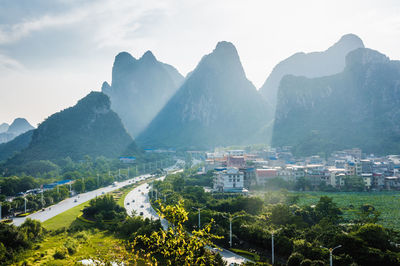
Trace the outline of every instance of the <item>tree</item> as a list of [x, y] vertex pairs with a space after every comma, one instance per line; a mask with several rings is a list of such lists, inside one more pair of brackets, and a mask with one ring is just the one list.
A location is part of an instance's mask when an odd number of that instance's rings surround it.
[[30, 241], [33, 241], [39, 239], [44, 234], [45, 230], [42, 226], [39, 220], [33, 220], [29, 218], [27, 218], [24, 223], [20, 225], [19, 229], [24, 232]]
[[81, 193], [85, 191], [85, 184], [81, 181], [83, 180], [79, 179], [75, 181], [73, 187], [76, 192]]
[[380, 212], [375, 209], [375, 207], [370, 204], [363, 204], [360, 208], [359, 212], [358, 213], [358, 218], [357, 222], [358, 222], [361, 224], [371, 223], [375, 223], [379, 220]]
[[304, 260], [304, 256], [301, 253], [295, 252], [291, 254], [287, 261], [287, 266], [296, 266], [300, 265], [300, 263]]
[[214, 246], [211, 239], [219, 239], [219, 237], [210, 233], [211, 228], [213, 221], [204, 226], [203, 230], [195, 230], [190, 234], [184, 230], [183, 224], [188, 218], [188, 212], [185, 211], [183, 201], [179, 201], [178, 205], [170, 205], [164, 206], [160, 204], [159, 215], [169, 221], [171, 226], [165, 231], [161, 230], [157, 232], [153, 232], [150, 236], [142, 235], [138, 236], [135, 240], [135, 244], [140, 243], [145, 248], [141, 250], [142, 253], [147, 254], [146, 257], [151, 257], [156, 266], [158, 263], [156, 257], [161, 257], [164, 263], [168, 265], [220, 265], [221, 261], [217, 258], [216, 254], [207, 250], [205, 246]]
[[363, 191], [365, 187], [365, 184], [362, 178], [363, 177], [355, 176], [347, 176], [344, 181], [345, 181], [345, 189], [349, 191]]
[[362, 226], [355, 232], [355, 235], [363, 240], [370, 246], [378, 249], [385, 250], [389, 248], [390, 246], [390, 240], [389, 235], [387, 231], [383, 226], [375, 224], [366, 224]]
[[326, 196], [322, 196], [319, 201], [316, 205], [315, 210], [316, 214], [319, 219], [320, 220], [324, 218], [328, 219], [329, 221], [333, 223], [337, 223], [340, 219], [340, 214], [342, 214], [341, 210], [337, 207], [336, 203], [333, 202], [332, 198], [330, 198]]

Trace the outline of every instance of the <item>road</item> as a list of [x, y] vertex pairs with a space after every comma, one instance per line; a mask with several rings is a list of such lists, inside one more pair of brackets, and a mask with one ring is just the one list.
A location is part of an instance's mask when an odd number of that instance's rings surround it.
[[13, 219], [13, 224], [17, 226], [21, 225], [24, 221], [28, 218], [34, 219], [43, 222], [69, 209], [103, 194], [110, 192], [123, 187], [132, 183], [133, 182], [143, 180], [151, 175], [147, 174], [139, 176], [117, 183], [116, 186], [111, 185], [106, 187], [101, 188], [96, 190], [80, 194], [70, 198], [68, 198], [56, 204], [46, 208], [45, 211], [39, 211], [25, 217], [17, 217]]
[[[139, 186], [135, 188], [126, 195], [124, 202], [124, 207], [126, 208], [128, 215], [132, 216], [132, 211], [138, 215], [142, 212], [144, 218], [154, 219], [152, 220], [160, 219], [156, 212], [152, 207], [150, 203], [148, 193], [151, 188], [149, 184], [147, 183]], [[225, 249], [223, 249], [219, 252], [223, 258], [229, 265], [233, 263], [240, 264], [249, 260], [232, 252]], [[165, 219], [161, 219], [161, 223], [165, 231], [168, 227], [168, 223]], [[163, 179], [164, 177], [159, 178]]]

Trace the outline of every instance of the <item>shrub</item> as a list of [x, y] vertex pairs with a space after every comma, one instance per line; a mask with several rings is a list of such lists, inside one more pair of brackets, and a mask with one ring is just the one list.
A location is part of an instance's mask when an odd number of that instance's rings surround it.
[[81, 232], [80, 232], [75, 235], [75, 239], [77, 239], [83, 241], [87, 241], [88, 237], [87, 233], [83, 231]]
[[54, 259], [65, 259], [67, 255], [68, 250], [64, 247], [60, 248], [58, 248], [54, 254], [54, 256], [53, 254]]
[[303, 261], [304, 257], [303, 255], [297, 252], [293, 252], [295, 253], [292, 253], [288, 259], [287, 264], [289, 266], [296, 266], [301, 265], [299, 264]]
[[71, 255], [77, 252], [78, 248], [78, 246], [75, 239], [69, 238], [68, 238], [66, 242], [65, 241], [64, 246], [67, 250], [69, 255]]
[[303, 259], [305, 260], [301, 261], [300, 266], [313, 266], [312, 261], [313, 260], [307, 259]]

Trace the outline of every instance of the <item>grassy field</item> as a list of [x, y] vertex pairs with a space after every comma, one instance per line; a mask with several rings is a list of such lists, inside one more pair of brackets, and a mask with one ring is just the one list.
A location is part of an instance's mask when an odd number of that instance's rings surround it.
[[76, 220], [77, 216], [81, 213], [81, 211], [85, 206], [89, 204], [89, 202], [87, 201], [66, 211], [49, 219], [42, 223], [43, 226], [48, 230], [56, 230], [65, 227], [67, 228], [71, 226], [71, 224], [81, 222], [78, 220]]
[[304, 192], [295, 194], [301, 196], [297, 205], [311, 205], [317, 203], [321, 196], [327, 196], [333, 198], [334, 201], [343, 211], [345, 219], [351, 219], [355, 217], [359, 207], [363, 204], [370, 204], [374, 206], [376, 210], [380, 211], [381, 214], [379, 223], [389, 228], [392, 228], [400, 231], [400, 192]]
[[[75, 265], [77, 261], [85, 259], [98, 259], [112, 261], [126, 255], [122, 241], [107, 233], [96, 229], [95, 229], [74, 233], [63, 232], [56, 235], [48, 235], [44, 240], [22, 255], [20, 261], [16, 265], [23, 263], [27, 265]], [[64, 255], [63, 258], [59, 258], [54, 254], [61, 251]], [[70, 253], [68, 250], [69, 246]]]

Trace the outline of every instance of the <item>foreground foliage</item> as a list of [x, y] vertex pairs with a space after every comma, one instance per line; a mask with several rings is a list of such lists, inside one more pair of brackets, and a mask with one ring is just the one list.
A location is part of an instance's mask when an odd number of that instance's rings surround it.
[[157, 232], [153, 232], [150, 236], [140, 235], [135, 239], [135, 244], [142, 247], [141, 254], [145, 257], [149, 258], [150, 261], [156, 265], [159, 263], [169, 265], [223, 265], [221, 258], [213, 252], [206, 249], [206, 246], [214, 246], [212, 240], [220, 238], [210, 232], [213, 222], [212, 220], [202, 230], [193, 230], [190, 235], [184, 228], [183, 224], [188, 218], [188, 213], [185, 211], [182, 200], [176, 205], [160, 205], [159, 215], [169, 221], [170, 225], [167, 231], [161, 230]]

